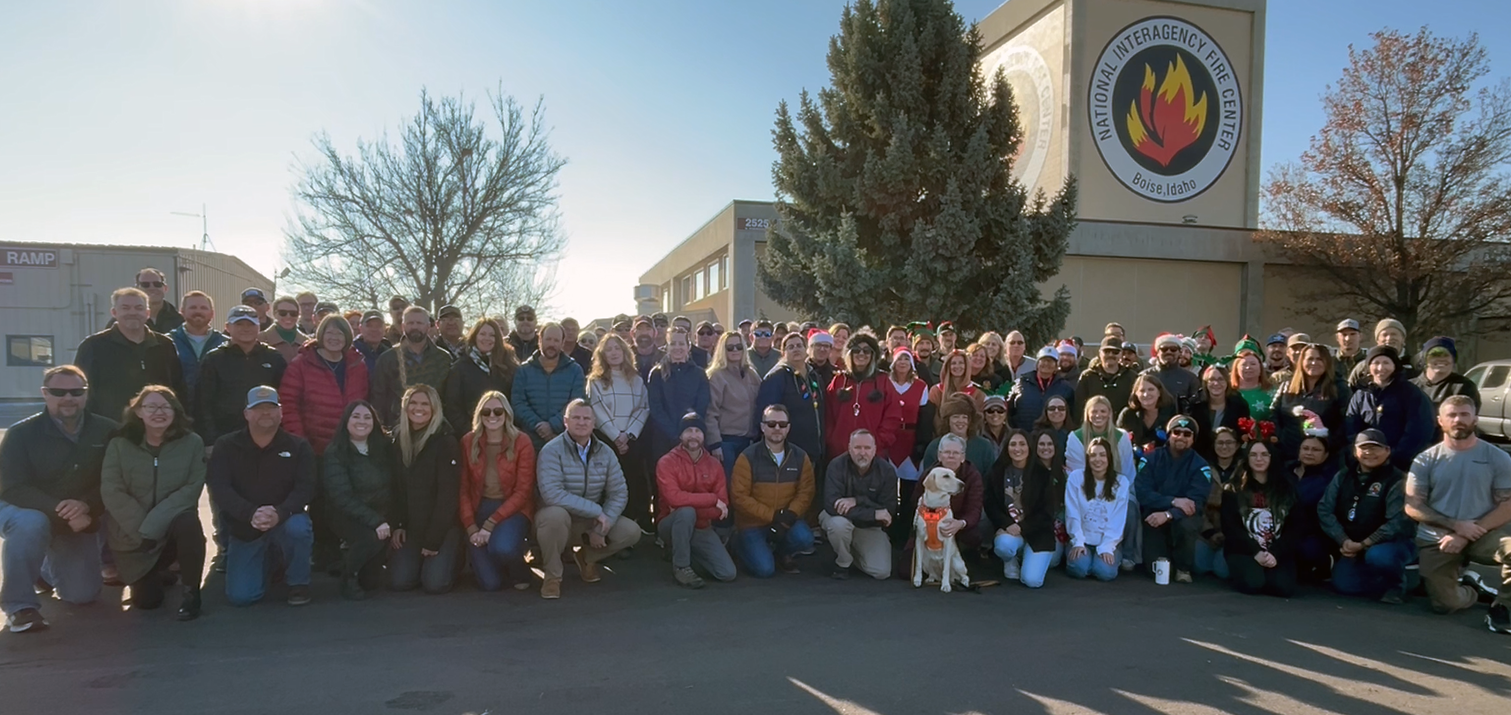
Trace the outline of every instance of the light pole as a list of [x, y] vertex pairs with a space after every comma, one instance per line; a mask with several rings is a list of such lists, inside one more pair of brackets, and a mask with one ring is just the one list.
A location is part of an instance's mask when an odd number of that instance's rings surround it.
[[202, 239], [198, 249], [204, 251], [209, 250], [214, 247], [208, 234], [206, 205], [202, 204], [202, 208], [200, 213], [177, 212], [177, 211], [170, 212], [170, 214], [180, 216], [201, 218], [202, 222]]

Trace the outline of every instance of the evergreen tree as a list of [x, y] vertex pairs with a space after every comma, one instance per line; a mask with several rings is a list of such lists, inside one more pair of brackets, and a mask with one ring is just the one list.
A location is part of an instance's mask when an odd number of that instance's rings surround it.
[[1029, 193], [1009, 175], [1022, 135], [1010, 87], [1000, 71], [987, 82], [979, 66], [980, 38], [974, 26], [968, 28], [948, 0], [859, 0], [843, 11], [840, 33], [831, 39], [828, 59], [833, 86], [819, 91], [817, 103], [802, 93], [796, 126], [785, 102], [779, 107], [773, 136], [779, 156], [773, 170], [780, 219], [771, 230], [758, 273], [765, 291], [776, 301], [806, 315], [880, 327], [913, 319], [951, 320], [964, 329], [1019, 329], [1034, 343], [1056, 336], [1069, 312], [1069, 292], [1063, 286], [1046, 302], [1038, 287], [1056, 275], [1075, 221], [1076, 188], [1072, 177], [1054, 197]]

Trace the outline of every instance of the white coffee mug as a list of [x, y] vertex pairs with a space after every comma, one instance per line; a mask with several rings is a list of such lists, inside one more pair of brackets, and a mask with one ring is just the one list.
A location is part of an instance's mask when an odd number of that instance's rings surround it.
[[1170, 582], [1170, 564], [1168, 559], [1163, 557], [1155, 560], [1153, 567], [1156, 585], [1168, 585]]

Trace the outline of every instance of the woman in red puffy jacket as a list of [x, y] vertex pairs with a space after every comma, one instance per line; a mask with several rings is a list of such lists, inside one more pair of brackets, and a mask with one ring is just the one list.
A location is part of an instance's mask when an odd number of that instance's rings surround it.
[[287, 369], [278, 387], [282, 411], [282, 428], [308, 440], [317, 456], [322, 454], [336, 432], [348, 403], [368, 398], [368, 372], [361, 354], [354, 350], [350, 324], [341, 315], [331, 314], [318, 324], [315, 338], [302, 347]]
[[507, 581], [520, 590], [530, 587], [530, 573], [523, 560], [526, 537], [533, 519], [536, 469], [536, 454], [529, 437], [515, 428], [513, 412], [508, 399], [500, 391], [489, 391], [482, 395], [474, 411], [472, 430], [461, 438], [462, 467], [460, 477], [459, 517], [468, 535], [468, 557], [480, 588], [485, 591], [499, 591]]
[[847, 452], [850, 435], [858, 429], [866, 429], [876, 436], [878, 453], [887, 454], [895, 440], [900, 421], [896, 414], [898, 407], [896, 400], [890, 398], [886, 374], [878, 369], [881, 355], [879, 341], [867, 332], [856, 332], [848, 341], [844, 355], [844, 370], [834, 376], [827, 389], [825, 404], [827, 413], [824, 432], [827, 438], [828, 455], [839, 455]]

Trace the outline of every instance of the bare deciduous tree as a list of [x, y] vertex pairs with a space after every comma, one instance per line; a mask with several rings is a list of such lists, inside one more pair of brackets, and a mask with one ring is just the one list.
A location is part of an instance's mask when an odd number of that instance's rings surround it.
[[432, 310], [451, 302], [470, 315], [496, 314], [523, 303], [539, 304], [554, 287], [554, 267], [565, 246], [557, 208], [557, 176], [566, 161], [550, 149], [542, 101], [528, 111], [501, 91], [488, 97], [495, 124], [474, 120], [475, 104], [460, 97], [435, 99], [422, 90], [420, 111], [405, 124], [397, 146], [385, 136], [377, 142], [358, 141], [356, 156], [344, 156], [323, 131], [313, 139], [318, 159], [296, 166], [295, 217], [286, 232], [290, 282], [345, 305], [382, 306], [396, 293]]
[[1505, 170], [1511, 157], [1511, 83], [1505, 81], [1474, 89], [1489, 72], [1488, 57], [1474, 34], [1463, 40], [1435, 37], [1424, 28], [1411, 37], [1389, 29], [1372, 34], [1375, 45], [1363, 51], [1350, 47], [1350, 62], [1337, 86], [1330, 86], [1323, 99], [1327, 121], [1298, 162], [1277, 167], [1263, 188], [1267, 229], [1256, 235], [1298, 265], [1312, 268], [1324, 276], [1309, 295], [1295, 296], [1302, 305], [1317, 299], [1339, 301], [1364, 314], [1400, 319], [1410, 335], [1471, 330], [1470, 318], [1499, 310], [1511, 296], [1511, 189]]

